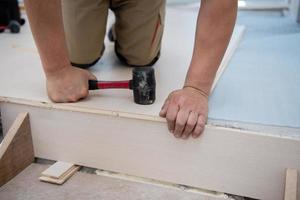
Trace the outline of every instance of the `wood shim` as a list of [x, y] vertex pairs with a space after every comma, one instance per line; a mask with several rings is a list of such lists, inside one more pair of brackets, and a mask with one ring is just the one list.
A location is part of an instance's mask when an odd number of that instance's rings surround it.
[[20, 113], [15, 120], [8, 132], [5, 136], [0, 146], [0, 187], [16, 176], [19, 173], [32, 163], [34, 160], [34, 154], [30, 126], [28, 113]]
[[[61, 176], [58, 177], [60, 178], [51, 177], [47, 176], [43, 176], [39, 177], [39, 180], [45, 182], [61, 185], [70, 178], [73, 174], [80, 169], [80, 166], [73, 165], [71, 168], [64, 172], [63, 172]], [[60, 169], [57, 170], [60, 171]]]
[[44, 176], [52, 178], [56, 178], [58, 179], [65, 175], [67, 173], [73, 168], [74, 164], [60, 161], [57, 162], [49, 167], [49, 168], [42, 172], [41, 175]]
[[298, 176], [297, 169], [287, 169], [286, 172], [286, 178], [285, 189], [285, 193], [284, 200], [297, 200], [297, 184]]
[[176, 139], [168, 132], [165, 121], [147, 120], [114, 115], [99, 114], [77, 111], [66, 110], [62, 108], [46, 107], [0, 102], [4, 128], [10, 124], [20, 110], [25, 110], [30, 112], [32, 131], [36, 156], [42, 158], [53, 160], [62, 160], [79, 165], [106, 170], [178, 184], [186, 185], [199, 188], [267, 200], [282, 200], [284, 193], [285, 172], [286, 168], [300, 169], [300, 140], [298, 139], [269, 136], [263, 133], [254, 132], [235, 129], [207, 126], [202, 136], [198, 139], [180, 140]]
[[241, 10], [287, 10], [291, 7], [290, 6], [288, 2], [283, 0], [278, 2], [279, 1], [258, 1], [250, 2], [252, 1], [239, 0], [238, 3], [238, 9]]
[[211, 94], [212, 93], [219, 80], [221, 76], [225, 70], [234, 54], [235, 50], [238, 48], [240, 41], [241, 41], [245, 31], [245, 26], [240, 26], [240, 28], [235, 30], [237, 31], [232, 34], [236, 34], [231, 39], [229, 45], [221, 63], [216, 74], [211, 90]]

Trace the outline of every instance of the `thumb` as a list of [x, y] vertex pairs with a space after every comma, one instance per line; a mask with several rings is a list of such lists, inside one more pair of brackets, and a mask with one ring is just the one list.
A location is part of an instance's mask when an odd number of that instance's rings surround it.
[[97, 80], [97, 77], [90, 72], [88, 72], [88, 76], [89, 80]]

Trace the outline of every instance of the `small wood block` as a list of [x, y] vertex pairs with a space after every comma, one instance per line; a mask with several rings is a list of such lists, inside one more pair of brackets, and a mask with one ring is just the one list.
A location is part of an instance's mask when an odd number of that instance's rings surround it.
[[70, 170], [71, 170], [74, 165], [75, 164], [59, 161], [58, 161], [43, 172], [42, 173], [41, 175], [44, 176], [52, 178], [54, 178], [58, 179], [65, 175]]
[[63, 174], [63, 175], [59, 177], [61, 178], [56, 178], [45, 176], [43, 176], [39, 177], [39, 180], [45, 182], [61, 185], [67, 180], [77, 171], [80, 169], [80, 166], [73, 165], [71, 168], [64, 173]]
[[286, 173], [286, 177], [285, 192], [284, 200], [297, 200], [297, 180], [298, 178], [297, 169], [287, 169]]
[[34, 153], [30, 125], [28, 113], [20, 113], [5, 136], [0, 146], [0, 187], [16, 176], [19, 173], [32, 163], [34, 160]]

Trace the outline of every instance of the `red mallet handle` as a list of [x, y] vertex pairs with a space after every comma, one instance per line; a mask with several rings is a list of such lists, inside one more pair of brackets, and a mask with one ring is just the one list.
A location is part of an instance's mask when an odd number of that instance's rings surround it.
[[120, 88], [121, 89], [131, 89], [130, 82], [131, 82], [130, 80], [122, 81], [103, 81], [89, 80], [89, 90], [104, 89]]

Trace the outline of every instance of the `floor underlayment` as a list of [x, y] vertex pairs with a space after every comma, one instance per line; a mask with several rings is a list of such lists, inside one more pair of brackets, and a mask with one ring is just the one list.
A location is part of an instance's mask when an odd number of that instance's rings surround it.
[[297, 87], [300, 83], [300, 71], [299, 64], [300, 58], [299, 54], [300, 48], [298, 44], [300, 43], [300, 27], [289, 15], [285, 15], [281, 12], [261, 12], [246, 11], [238, 13], [237, 24], [244, 24], [247, 28], [245, 35], [238, 49], [232, 59], [227, 69], [221, 78], [210, 100], [210, 117], [211, 121], [217, 121], [217, 125], [232, 125], [236, 127], [241, 127], [258, 131], [263, 131], [298, 137], [300, 134], [300, 96]]
[[183, 191], [170, 188], [161, 187], [149, 184], [116, 179], [97, 175], [78, 172], [68, 180], [65, 184], [61, 186], [40, 182], [38, 178], [43, 170], [44, 171], [50, 165], [32, 164], [16, 177], [5, 185], [0, 188], [0, 200], [39, 200], [43, 199], [52, 200], [80, 200], [84, 199], [93, 200], [103, 199], [120, 200], [136, 200], [140, 199], [155, 200], [164, 200], [168, 199], [177, 200], [217, 200], [218, 198], [211, 195], [206, 195]]
[[[300, 85], [300, 71], [299, 64], [300, 58], [299, 54], [300, 48], [298, 44], [300, 43], [300, 26], [291, 17], [288, 13], [279, 11], [241, 11], [238, 13], [237, 24], [242, 24], [246, 26], [246, 32], [240, 45], [223, 75], [220, 79], [215, 90], [210, 99], [210, 103], [209, 122], [216, 125], [240, 128], [276, 133], [280, 135], [285, 135], [299, 137], [300, 133], [300, 95], [297, 91], [297, 86]], [[198, 11], [198, 6], [185, 8], [190, 11]]]
[[241, 44], [239, 50], [234, 56], [229, 67], [220, 80], [215, 92], [212, 96], [210, 102], [210, 117], [213, 118], [264, 124], [291, 127], [300, 127], [300, 93], [298, 92], [300, 83], [300, 69], [299, 65], [300, 59], [299, 55], [300, 47], [300, 33], [294, 34], [268, 37], [266, 38], [246, 41]]

